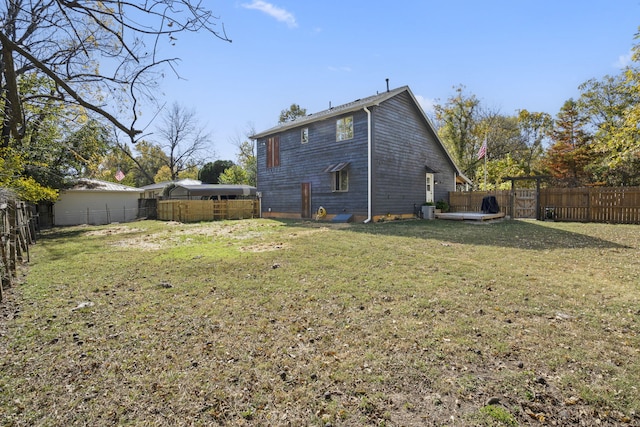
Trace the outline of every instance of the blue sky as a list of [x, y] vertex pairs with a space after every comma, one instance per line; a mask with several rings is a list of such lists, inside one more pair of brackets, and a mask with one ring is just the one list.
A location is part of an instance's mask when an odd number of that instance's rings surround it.
[[170, 74], [161, 82], [162, 98], [169, 104], [175, 101], [196, 111], [201, 124], [212, 132], [215, 159], [235, 160], [237, 152], [232, 142], [243, 137], [249, 123], [259, 132], [275, 125], [281, 111], [295, 102], [312, 113], [386, 90], [385, 78], [389, 78], [391, 88], [408, 85], [427, 111], [434, 102], [443, 103], [454, 93], [454, 86], [465, 85], [467, 93], [476, 95], [486, 107], [511, 115], [520, 109], [545, 112], [555, 116], [566, 99], [579, 96], [578, 85], [589, 79], [617, 74], [628, 61], [640, 21], [640, 0], [484, 0], [398, 0], [394, 2], [350, 1], [237, 0], [233, 1], [207, 1], [206, 5], [220, 18], [232, 43], [227, 43], [206, 34], [181, 35], [174, 46], [164, 46], [165, 54], [182, 58], [177, 68], [181, 80]]

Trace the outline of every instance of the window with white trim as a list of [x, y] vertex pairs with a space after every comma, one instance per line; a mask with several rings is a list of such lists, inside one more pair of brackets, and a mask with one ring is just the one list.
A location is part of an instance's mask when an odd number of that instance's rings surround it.
[[301, 131], [301, 143], [307, 143], [309, 139], [309, 129], [307, 128], [303, 128]]
[[353, 122], [353, 116], [349, 116], [338, 119], [336, 123], [336, 140], [341, 141], [351, 139], [354, 137]]
[[343, 169], [332, 173], [332, 192], [344, 192], [348, 191], [348, 173], [347, 169]]

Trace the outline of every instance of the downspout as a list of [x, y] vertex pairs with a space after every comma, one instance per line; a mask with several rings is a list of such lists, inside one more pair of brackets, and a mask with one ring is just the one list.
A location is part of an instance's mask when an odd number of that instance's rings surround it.
[[368, 198], [368, 216], [364, 223], [369, 223], [372, 219], [372, 141], [371, 134], [372, 136], [371, 127], [371, 112], [365, 105], [364, 110], [367, 114], [368, 127], [367, 130], [368, 152]]

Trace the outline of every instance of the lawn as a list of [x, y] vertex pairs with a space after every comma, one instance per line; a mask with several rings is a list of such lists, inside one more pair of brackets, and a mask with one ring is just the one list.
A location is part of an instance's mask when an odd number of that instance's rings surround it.
[[21, 284], [10, 289], [0, 311], [0, 426], [134, 425], [393, 426], [640, 425], [640, 226], [519, 221], [476, 224], [440, 221], [398, 221], [370, 224], [336, 224], [258, 219], [192, 224], [145, 221], [107, 226], [60, 228], [44, 232], [31, 251], [31, 263], [22, 271]]

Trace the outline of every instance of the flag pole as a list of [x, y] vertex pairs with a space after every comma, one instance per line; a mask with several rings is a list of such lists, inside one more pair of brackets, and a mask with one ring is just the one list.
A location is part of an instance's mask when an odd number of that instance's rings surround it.
[[485, 147], [484, 162], [484, 181], [485, 191], [488, 191], [487, 182], [487, 173], [488, 175], [487, 168], [487, 160], [488, 148], [487, 141], [487, 137], [485, 134], [485, 139], [484, 143]]
[[485, 133], [485, 137], [483, 143], [480, 148], [477, 155], [477, 159], [480, 160], [484, 157], [484, 182], [485, 190], [487, 190], [487, 136]]

